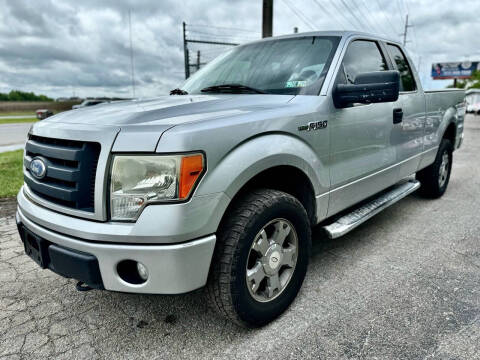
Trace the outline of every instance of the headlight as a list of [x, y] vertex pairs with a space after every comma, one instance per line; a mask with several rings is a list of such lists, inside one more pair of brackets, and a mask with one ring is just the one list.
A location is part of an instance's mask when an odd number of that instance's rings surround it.
[[203, 172], [204, 168], [204, 158], [202, 154], [190, 154], [186, 155], [171, 155], [167, 156], [159, 155], [114, 155], [110, 184], [111, 220], [134, 220], [145, 205], [154, 202], [168, 202], [184, 200], [188, 198]]

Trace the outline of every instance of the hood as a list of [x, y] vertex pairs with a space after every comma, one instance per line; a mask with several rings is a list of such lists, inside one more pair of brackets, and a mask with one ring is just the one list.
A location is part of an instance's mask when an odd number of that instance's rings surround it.
[[294, 95], [244, 94], [222, 94], [220, 95], [197, 95], [165, 96], [153, 99], [125, 101], [103, 104], [67, 111], [48, 118], [45, 122], [72, 123], [99, 125], [114, 125], [123, 128], [138, 125], [169, 127], [188, 122], [194, 122], [208, 119], [238, 115], [254, 111], [269, 110], [277, 107], [290, 101]]

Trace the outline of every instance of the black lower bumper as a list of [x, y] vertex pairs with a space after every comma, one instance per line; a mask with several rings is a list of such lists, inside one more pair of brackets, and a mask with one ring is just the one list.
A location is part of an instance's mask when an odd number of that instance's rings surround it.
[[27, 255], [33, 259], [41, 268], [47, 268], [60, 275], [68, 278], [72, 278], [83, 282], [93, 288], [100, 289], [104, 289], [97, 258], [93, 255], [59, 246], [48, 241], [31, 232], [22, 223], [17, 220], [17, 227]]

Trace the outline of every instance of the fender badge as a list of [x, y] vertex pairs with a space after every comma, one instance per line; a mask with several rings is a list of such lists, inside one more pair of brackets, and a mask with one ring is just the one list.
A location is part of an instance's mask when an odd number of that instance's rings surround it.
[[324, 121], [310, 122], [306, 125], [300, 126], [298, 127], [298, 131], [309, 131], [323, 129], [327, 127], [329, 121], [325, 120]]

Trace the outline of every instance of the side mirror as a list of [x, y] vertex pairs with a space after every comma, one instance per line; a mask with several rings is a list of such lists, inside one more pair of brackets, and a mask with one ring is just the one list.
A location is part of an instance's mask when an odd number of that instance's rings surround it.
[[397, 101], [399, 94], [400, 79], [398, 71], [377, 71], [379, 72], [374, 72], [358, 74], [354, 84], [337, 84], [333, 92], [333, 99], [334, 103], [337, 108], [345, 108], [352, 104], [357, 103], [369, 104], [369, 103], [392, 102]]

